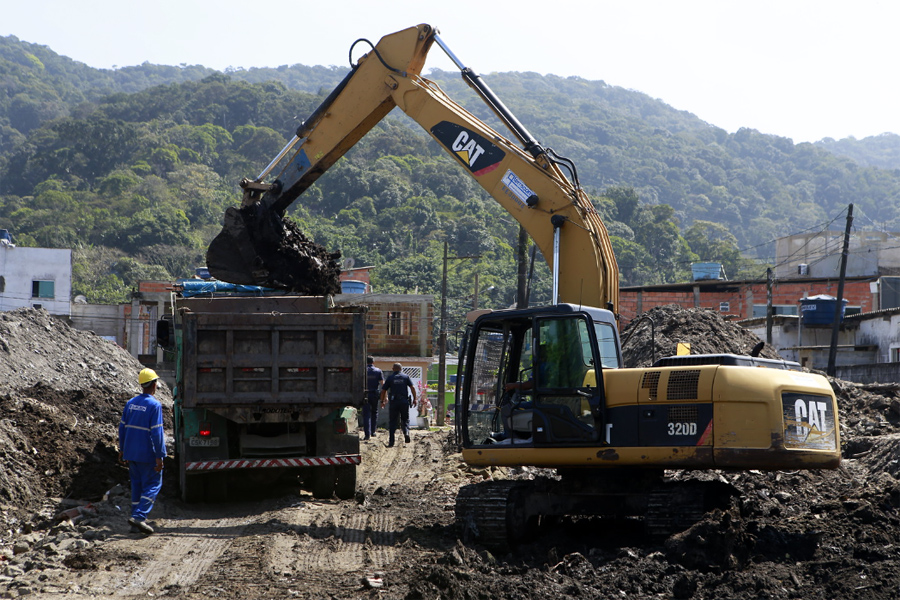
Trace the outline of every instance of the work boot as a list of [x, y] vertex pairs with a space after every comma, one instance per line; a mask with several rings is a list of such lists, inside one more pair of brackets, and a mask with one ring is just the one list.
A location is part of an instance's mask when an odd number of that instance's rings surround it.
[[404, 438], [406, 443], [410, 443], [411, 440], [409, 435], [407, 434], [405, 434]]
[[148, 524], [144, 521], [139, 521], [133, 518], [129, 518], [128, 522], [131, 526], [133, 532], [139, 532], [144, 534], [149, 535], [154, 533], [154, 529]]

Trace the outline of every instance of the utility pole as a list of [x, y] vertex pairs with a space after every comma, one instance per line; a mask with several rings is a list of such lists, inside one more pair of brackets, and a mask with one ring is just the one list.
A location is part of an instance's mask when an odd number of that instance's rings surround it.
[[437, 415], [436, 422], [438, 426], [443, 426], [445, 422], [445, 416], [446, 412], [445, 403], [446, 357], [446, 348], [447, 344], [446, 333], [447, 305], [447, 280], [448, 258], [448, 243], [445, 239], [443, 251], [442, 283], [441, 290], [441, 308], [439, 330], [439, 365], [438, 394], [436, 411]]
[[528, 235], [525, 229], [520, 224], [517, 248], [517, 281], [516, 308], [523, 308], [527, 307], [527, 303], [526, 299], [527, 289], [528, 268], [527, 261], [527, 245]]
[[849, 242], [850, 234], [853, 218], [853, 203], [849, 205], [841, 258], [838, 288], [829, 354], [828, 366], [826, 371], [828, 375], [834, 377], [836, 372], [836, 351], [843, 306], [843, 294], [846, 272], [847, 261], [849, 252]]
[[766, 272], [767, 280], [767, 293], [766, 326], [766, 343], [772, 346], [773, 314], [773, 273], [771, 268], [769, 267]]
[[[448, 260], [475, 259], [482, 257], [480, 255], [448, 257], [448, 243], [445, 239], [444, 245], [441, 293], [441, 303], [438, 346], [439, 357], [438, 394], [436, 410], [437, 414], [436, 425], [441, 426], [445, 425], [446, 407], [445, 399], [446, 383], [446, 369], [447, 335], [446, 327], [447, 315]], [[475, 302], [477, 306], [478, 275], [476, 271], [476, 287]]]

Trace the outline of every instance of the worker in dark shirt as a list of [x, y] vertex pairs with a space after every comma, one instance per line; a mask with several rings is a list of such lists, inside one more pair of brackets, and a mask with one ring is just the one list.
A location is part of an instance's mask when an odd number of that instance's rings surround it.
[[118, 430], [119, 460], [128, 464], [131, 483], [131, 515], [128, 521], [133, 530], [147, 535], [152, 534], [155, 530], [145, 521], [162, 487], [163, 460], [166, 455], [161, 404], [154, 396], [157, 389], [158, 376], [152, 369], [146, 368], [140, 372], [138, 380], [143, 392], [126, 403]]
[[[410, 377], [402, 372], [402, 364], [394, 363], [391, 374], [386, 379], [383, 385], [381, 396], [381, 408], [385, 407], [389, 395], [390, 400], [389, 415], [389, 440], [388, 447], [393, 447], [395, 442], [395, 431], [399, 423], [404, 435], [405, 442], [410, 443], [409, 426], [409, 416], [410, 408], [416, 406], [416, 392]], [[411, 403], [409, 392], [411, 392]]]
[[374, 360], [372, 356], [367, 356], [366, 381], [366, 400], [363, 406], [363, 417], [364, 439], [368, 440], [375, 435], [379, 404], [380, 397], [379, 393], [384, 382], [384, 376], [382, 370], [374, 366]]

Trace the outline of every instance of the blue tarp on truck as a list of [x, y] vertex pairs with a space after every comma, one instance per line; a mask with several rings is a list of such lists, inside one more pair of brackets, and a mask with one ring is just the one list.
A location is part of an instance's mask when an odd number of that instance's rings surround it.
[[177, 282], [182, 288], [182, 296], [186, 298], [200, 296], [212, 296], [218, 294], [253, 296], [262, 296], [273, 293], [282, 293], [284, 292], [270, 288], [258, 286], [236, 284], [215, 280], [182, 279]]

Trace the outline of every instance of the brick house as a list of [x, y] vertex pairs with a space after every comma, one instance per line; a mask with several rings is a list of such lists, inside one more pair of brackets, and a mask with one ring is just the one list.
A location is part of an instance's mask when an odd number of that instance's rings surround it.
[[[752, 280], [740, 281], [716, 280], [699, 280], [693, 282], [646, 286], [624, 287], [620, 289], [620, 301], [617, 311], [620, 315], [620, 329], [624, 329], [635, 317], [657, 306], [674, 304], [687, 308], [708, 308], [719, 312], [725, 317], [731, 319], [748, 319], [766, 315], [767, 285], [765, 281]], [[837, 276], [829, 278], [774, 279], [772, 290], [772, 303], [777, 315], [797, 315], [800, 300], [805, 297], [821, 294], [836, 296], [839, 281]], [[846, 314], [874, 311], [881, 307], [880, 291], [882, 287], [879, 276], [845, 277], [843, 297], [848, 300]]]
[[430, 295], [400, 294], [341, 294], [334, 297], [336, 305], [360, 305], [368, 307], [367, 326], [367, 353], [374, 357], [376, 365], [388, 374], [396, 361], [402, 364], [404, 372], [412, 378], [417, 388], [417, 394], [424, 394], [427, 383], [427, 372], [433, 361], [432, 327], [434, 318], [434, 297]]

